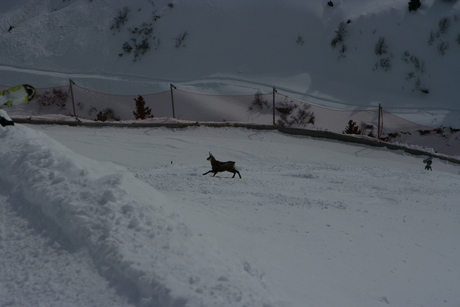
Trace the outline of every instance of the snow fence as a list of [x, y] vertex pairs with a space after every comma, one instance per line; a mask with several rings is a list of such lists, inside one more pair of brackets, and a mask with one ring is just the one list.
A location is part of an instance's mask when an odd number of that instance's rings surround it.
[[[305, 128], [340, 133], [350, 128], [350, 121], [356, 126], [360, 134], [383, 137], [403, 131], [418, 131], [432, 130], [432, 128], [411, 122], [383, 110], [376, 109], [362, 110], [336, 110], [315, 105], [286, 96], [276, 92], [265, 94], [258, 93], [254, 95], [209, 95], [193, 93], [171, 87], [171, 90], [159, 93], [142, 95], [146, 108], [150, 108], [151, 114], [157, 118], [167, 118], [181, 120], [203, 122], [240, 122], [264, 125], [275, 125], [283, 127]], [[27, 105], [23, 105], [8, 109], [11, 115], [25, 115], [36, 116], [52, 114], [59, 114], [73, 116], [85, 120], [113, 121], [122, 120], [135, 120], [136, 102], [138, 95], [115, 95], [98, 92], [75, 85], [48, 88], [39, 88], [37, 97]], [[0, 86], [0, 90], [8, 88], [6, 86]]]

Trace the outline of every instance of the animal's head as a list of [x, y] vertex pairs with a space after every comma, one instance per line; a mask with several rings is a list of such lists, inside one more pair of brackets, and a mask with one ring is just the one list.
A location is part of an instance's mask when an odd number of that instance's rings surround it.
[[213, 160], [214, 158], [212, 154], [211, 153], [210, 151], [209, 153], [209, 157], [206, 159], [209, 161]]

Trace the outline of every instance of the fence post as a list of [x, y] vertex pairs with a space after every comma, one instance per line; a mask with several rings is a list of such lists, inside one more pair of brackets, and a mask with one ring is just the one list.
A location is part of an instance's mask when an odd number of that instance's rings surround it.
[[377, 137], [379, 141], [381, 139], [382, 129], [381, 125], [383, 125], [383, 121], [380, 119], [383, 117], [381, 104], [379, 102], [378, 113], [378, 133]]
[[173, 89], [177, 89], [177, 87], [176, 87], [172, 84], [170, 84], [171, 99], [172, 107], [173, 118], [175, 118], [175, 111], [174, 102]]
[[275, 93], [278, 91], [274, 88], [276, 87], [273, 87], [273, 123], [274, 127], [276, 125], [275, 122]]
[[75, 105], [74, 100], [73, 88], [72, 85], [76, 83], [74, 82], [70, 79], [69, 80], [70, 88], [72, 103], [73, 107], [73, 111], [74, 115], [78, 122], [79, 121], [80, 121], [77, 116], [76, 113]]

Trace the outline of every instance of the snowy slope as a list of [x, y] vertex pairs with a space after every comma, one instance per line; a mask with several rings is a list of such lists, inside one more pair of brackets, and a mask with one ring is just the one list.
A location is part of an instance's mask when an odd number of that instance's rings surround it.
[[[0, 270], [0, 303], [12, 306], [36, 305], [59, 306], [128, 306], [128, 302], [137, 306], [263, 306], [374, 306], [389, 304], [399, 306], [458, 306], [460, 279], [458, 184], [459, 166], [435, 160], [432, 172], [423, 170], [422, 159], [394, 152], [300, 137], [285, 136], [279, 133], [227, 128], [191, 128], [183, 130], [62, 127], [18, 125], [1, 130], [0, 164], [3, 171], [0, 202], [6, 227], [1, 228], [2, 266], [19, 268], [16, 275], [10, 270]], [[231, 179], [231, 174], [220, 174], [215, 177], [200, 175], [210, 168], [206, 157], [209, 150], [220, 160], [235, 159], [243, 179]], [[96, 293], [85, 283], [92, 278], [99, 280]], [[30, 237], [36, 237], [38, 249], [29, 248]], [[61, 263], [67, 262], [72, 271], [61, 269]], [[109, 288], [100, 276], [108, 280], [113, 288]], [[45, 265], [52, 259], [56, 266]], [[43, 241], [50, 244], [39, 247]]]
[[[251, 1], [168, 1], [82, 0], [64, 1], [52, 0], [44, 1], [22, 0], [6, 5], [0, 16], [2, 51], [0, 58], [0, 82], [9, 85], [27, 82], [43, 87], [67, 84], [70, 77], [82, 86], [109, 93], [122, 94], [150, 93], [168, 89], [170, 81], [182, 88], [203, 93], [234, 94], [254, 94], [258, 91], [267, 92], [274, 86], [286, 94], [318, 104], [342, 109], [375, 107], [380, 103], [388, 110], [424, 125], [458, 127], [459, 111], [455, 89], [460, 72], [458, 57], [460, 27], [459, 16], [460, 4], [456, 1], [426, 0], [417, 12], [408, 12], [407, 0], [379, 1], [334, 1], [334, 7], [327, 6], [327, 1]], [[343, 41], [332, 48], [331, 43], [341, 22], [345, 22], [346, 32]], [[150, 47], [145, 54], [135, 58], [135, 45], [141, 45], [144, 38]], [[385, 39], [385, 52], [380, 55], [375, 54], [375, 46], [381, 37]], [[125, 7], [128, 8], [125, 23], [113, 28]], [[134, 48], [129, 54], [122, 50], [125, 42]], [[445, 18], [447, 26], [441, 28], [439, 24]], [[447, 47], [442, 55], [439, 49], [442, 45]], [[16, 28], [7, 32], [11, 24]], [[420, 90], [429, 90], [428, 95]], [[386, 66], [380, 65], [382, 59]]]

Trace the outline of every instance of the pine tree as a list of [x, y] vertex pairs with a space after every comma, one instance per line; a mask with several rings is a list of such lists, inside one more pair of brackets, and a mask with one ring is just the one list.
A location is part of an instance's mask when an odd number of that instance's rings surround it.
[[134, 99], [136, 103], [136, 111], [133, 112], [133, 116], [134, 115], [136, 119], [142, 119], [151, 118], [155, 117], [151, 114], [151, 108], [145, 106], [145, 101], [144, 99], [140, 94], [137, 99]]
[[349, 120], [348, 125], [342, 132], [344, 133], [342, 134], [361, 134], [361, 130], [359, 128], [353, 120]]

